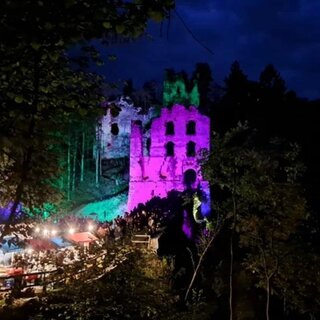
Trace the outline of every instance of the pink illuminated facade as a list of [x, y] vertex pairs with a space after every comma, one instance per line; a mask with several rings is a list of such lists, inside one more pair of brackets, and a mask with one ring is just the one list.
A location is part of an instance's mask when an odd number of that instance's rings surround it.
[[204, 149], [209, 149], [210, 125], [209, 118], [200, 114], [196, 108], [192, 106], [188, 108], [176, 104], [171, 109], [167, 108], [163, 108], [160, 116], [152, 121], [149, 140], [144, 138], [141, 123], [137, 122], [133, 122], [131, 127], [130, 146], [130, 173], [128, 211], [132, 210], [140, 203], [145, 203], [154, 196], [165, 197], [169, 191], [173, 190], [182, 191], [188, 188], [196, 189], [200, 188], [209, 200], [209, 186], [208, 182], [203, 180], [200, 164], [200, 151]]

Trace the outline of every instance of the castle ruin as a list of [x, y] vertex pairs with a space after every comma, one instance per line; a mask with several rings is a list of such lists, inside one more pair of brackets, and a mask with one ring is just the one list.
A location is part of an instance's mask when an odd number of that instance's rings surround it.
[[202, 211], [205, 215], [208, 208], [209, 198], [209, 186], [208, 182], [204, 180], [202, 176], [200, 163], [202, 150], [209, 150], [210, 138], [210, 121], [208, 117], [199, 113], [195, 106], [191, 106], [188, 108], [182, 105], [176, 104], [169, 108], [163, 108], [159, 117], [154, 119], [151, 124], [150, 135], [148, 139], [144, 139], [143, 129], [140, 121], [133, 121], [131, 126], [130, 145], [130, 173], [129, 192], [127, 210], [131, 211], [140, 203], [145, 203], [152, 198], [156, 196], [161, 197], [166, 197], [168, 192], [172, 190], [181, 191], [188, 189], [200, 189], [207, 199], [208, 203], [203, 203]]

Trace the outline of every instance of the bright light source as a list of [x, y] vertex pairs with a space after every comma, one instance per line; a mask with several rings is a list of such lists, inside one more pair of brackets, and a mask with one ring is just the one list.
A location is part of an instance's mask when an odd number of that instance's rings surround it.
[[30, 254], [33, 252], [33, 249], [29, 248], [28, 250], [27, 248], [27, 253]]
[[51, 234], [54, 235], [56, 235], [57, 231], [58, 230], [51, 230]]
[[94, 226], [90, 224], [89, 226], [88, 224], [88, 231], [92, 231], [94, 228]]
[[74, 228], [70, 228], [69, 230], [69, 234], [73, 234], [75, 231], [75, 229]]
[[39, 233], [40, 232], [40, 228], [38, 227], [36, 227], [35, 230], [36, 233]]
[[45, 236], [50, 232], [46, 229], [43, 230], [43, 235], [45, 235]]

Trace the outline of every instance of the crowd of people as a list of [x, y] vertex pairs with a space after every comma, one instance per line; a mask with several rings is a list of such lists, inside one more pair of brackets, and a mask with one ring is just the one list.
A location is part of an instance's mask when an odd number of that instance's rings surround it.
[[27, 273], [45, 271], [50, 271], [55, 270], [59, 267], [67, 266], [76, 262], [80, 261], [94, 257], [94, 253], [89, 247], [87, 251], [83, 246], [69, 246], [71, 247], [60, 249], [54, 250], [36, 251], [32, 250], [27, 250], [22, 253], [16, 254], [13, 259], [12, 268], [22, 268], [26, 274]]
[[[65, 265], [74, 263], [81, 260], [90, 259], [92, 252], [93, 245], [106, 249], [110, 246], [120, 242], [130, 241], [131, 237], [136, 234], [147, 234], [152, 237], [157, 235], [162, 229], [168, 216], [167, 214], [156, 210], [149, 212], [145, 210], [137, 210], [131, 214], [126, 213], [122, 216], [117, 216], [114, 220], [107, 222], [98, 222], [88, 219], [71, 216], [63, 219], [53, 224], [55, 229], [61, 231], [56, 236], [64, 237], [63, 233], [67, 231], [70, 226], [77, 232], [88, 231], [88, 224], [92, 227], [90, 231], [99, 239], [95, 244], [92, 244], [86, 249], [82, 246], [73, 245], [66, 248], [57, 248], [53, 250], [34, 250], [26, 248], [21, 252], [14, 254], [11, 260], [11, 268], [21, 270], [25, 273], [48, 271], [56, 269]], [[35, 230], [40, 228], [33, 222], [19, 224], [15, 231], [13, 240], [20, 243], [29, 239], [45, 237], [43, 233]], [[41, 230], [50, 229], [48, 221], [47, 223], [41, 226]]]
[[[144, 208], [140, 208], [130, 213], [126, 212], [123, 216], [118, 216], [111, 221], [101, 222], [92, 219], [95, 215], [93, 214], [88, 217], [69, 216], [58, 219], [54, 217], [48, 219], [44, 222], [37, 222], [34, 220], [26, 220], [22, 223], [16, 224], [9, 227], [10, 233], [3, 237], [0, 245], [0, 249], [2, 256], [6, 256], [5, 246], [18, 245], [22, 251], [14, 252], [5, 265], [0, 263], [0, 285], [1, 289], [12, 288], [25, 288], [26, 285], [43, 285], [56, 273], [63, 275], [70, 274], [76, 274], [86, 266], [84, 265], [89, 265], [97, 259], [104, 260], [103, 255], [107, 254], [112, 247], [132, 243], [132, 239], [137, 235], [148, 235], [150, 243], [157, 240], [157, 237], [166, 226], [171, 216], [170, 210], [167, 212], [162, 209], [156, 209], [148, 210]], [[55, 237], [62, 239], [68, 243], [68, 236], [73, 233], [89, 232], [93, 234], [96, 241], [82, 245], [70, 241], [70, 246], [63, 247], [53, 246], [48, 249], [33, 248], [30, 245], [32, 241], [47, 242]], [[0, 225], [0, 232], [2, 233], [4, 225]]]
[[97, 235], [99, 238], [104, 240], [107, 245], [116, 241], [130, 237], [135, 234], [140, 233], [148, 234], [152, 237], [156, 235], [161, 231], [165, 224], [165, 220], [167, 219], [167, 214], [155, 210], [150, 212], [143, 210], [140, 211], [136, 211], [130, 214], [126, 212], [123, 216], [117, 216], [113, 221], [101, 223], [97, 229]]

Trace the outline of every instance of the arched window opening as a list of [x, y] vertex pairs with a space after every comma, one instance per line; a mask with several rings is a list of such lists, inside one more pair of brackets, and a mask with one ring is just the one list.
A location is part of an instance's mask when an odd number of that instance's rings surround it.
[[187, 189], [192, 188], [193, 184], [196, 182], [197, 176], [196, 172], [192, 169], [188, 169], [188, 170], [184, 172], [184, 185], [185, 185]]
[[173, 135], [175, 134], [174, 129], [174, 124], [171, 120], [170, 122], [167, 122], [166, 125], [166, 135]]
[[168, 142], [166, 145], [166, 156], [174, 156], [174, 143], [172, 142]]
[[142, 121], [140, 120], [134, 120], [133, 123], [139, 126], [142, 126]]
[[195, 121], [192, 121], [192, 120], [187, 123], [186, 131], [187, 135], [195, 135], [196, 133], [196, 125]]
[[113, 123], [111, 126], [111, 131], [112, 135], [118, 135], [119, 133], [119, 128], [117, 123]]
[[187, 143], [187, 157], [195, 157], [196, 153], [195, 148], [196, 144], [193, 142], [191, 141]]

